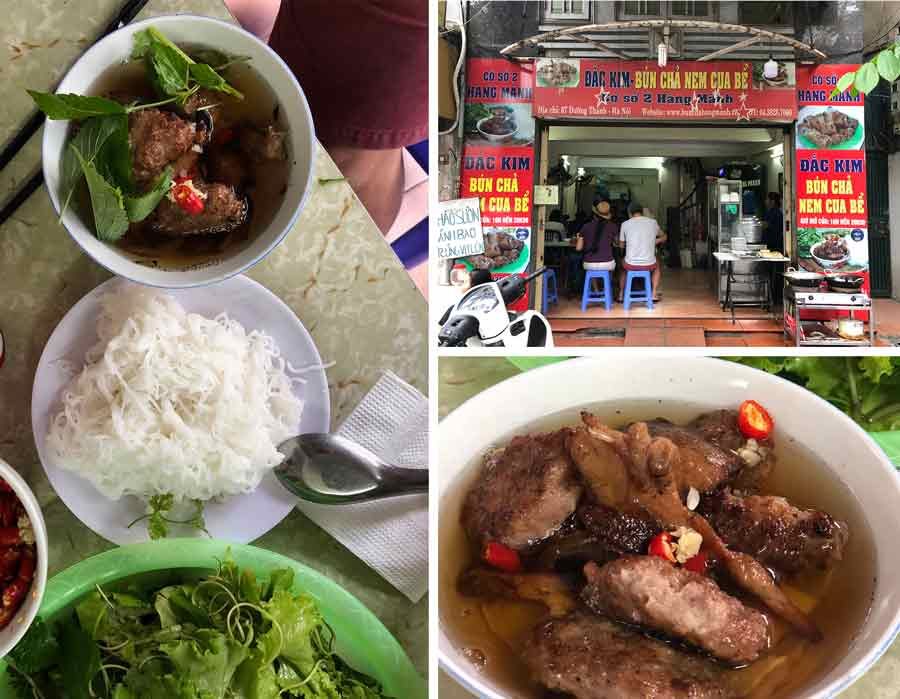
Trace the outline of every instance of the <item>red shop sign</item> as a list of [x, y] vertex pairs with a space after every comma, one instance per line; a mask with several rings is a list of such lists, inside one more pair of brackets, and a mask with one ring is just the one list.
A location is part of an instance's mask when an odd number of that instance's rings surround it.
[[530, 146], [510, 146], [500, 147], [467, 145], [463, 149], [461, 188], [460, 198], [479, 197], [481, 204], [481, 218], [483, 226], [531, 226], [531, 192], [533, 184], [534, 149]]
[[762, 78], [761, 65], [738, 61], [706, 62], [688, 61], [671, 63], [664, 67], [648, 61], [601, 61], [586, 59], [536, 59], [535, 64], [534, 117], [563, 118], [666, 120], [721, 120], [739, 122], [792, 122], [797, 114], [796, 88], [790, 83], [789, 73], [785, 70], [773, 82]]

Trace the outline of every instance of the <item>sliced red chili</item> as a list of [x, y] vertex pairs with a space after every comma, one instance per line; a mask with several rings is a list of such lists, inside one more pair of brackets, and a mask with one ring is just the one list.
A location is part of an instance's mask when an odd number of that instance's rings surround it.
[[502, 544], [495, 542], [490, 542], [486, 544], [482, 553], [482, 557], [489, 565], [508, 572], [518, 572], [522, 566], [518, 552]]
[[762, 405], [753, 400], [746, 400], [740, 406], [738, 412], [738, 422], [739, 428], [742, 434], [749, 439], [755, 439], [760, 440], [768, 438], [771, 434], [774, 428], [774, 420]]
[[650, 540], [648, 547], [648, 554], [652, 556], [656, 556], [673, 563], [676, 561], [672, 548], [672, 536], [667, 532], [661, 532]]
[[708, 553], [701, 551], [686, 561], [683, 565], [684, 568], [699, 574], [706, 574], [708, 565]]
[[197, 215], [203, 211], [205, 205], [203, 201], [187, 182], [189, 178], [183, 177], [175, 178], [175, 184], [172, 189], [172, 195], [176, 203], [187, 213], [191, 215]]

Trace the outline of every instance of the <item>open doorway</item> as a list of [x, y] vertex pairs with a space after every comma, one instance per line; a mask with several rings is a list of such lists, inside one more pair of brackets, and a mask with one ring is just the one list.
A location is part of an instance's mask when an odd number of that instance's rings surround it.
[[[583, 275], [580, 256], [565, 239], [575, 235], [588, 217], [593, 200], [608, 199], [615, 221], [622, 222], [628, 217], [628, 205], [638, 201], [669, 238], [656, 254], [662, 269], [661, 302], [652, 315], [669, 318], [723, 318], [721, 304], [723, 291], [722, 270], [711, 254], [735, 237], [745, 237], [750, 246], [766, 244], [791, 256], [783, 231], [765, 230], [768, 193], [775, 192], [783, 202], [790, 202], [790, 165], [785, 163], [785, 144], [791, 142], [785, 126], [734, 125], [720, 126], [669, 124], [587, 124], [546, 123], [546, 156], [541, 158], [546, 183], [559, 185], [558, 213], [548, 206], [547, 218], [561, 219], [566, 231], [561, 234], [556, 225], [542, 228], [543, 263], [556, 269], [560, 282], [560, 301], [546, 310], [549, 318], [614, 318], [647, 315], [647, 309], [641, 306], [626, 311], [618, 303], [608, 312], [601, 304], [582, 309]], [[749, 281], [734, 293], [749, 298], [762, 292], [758, 286], [769, 272], [760, 269], [757, 282]], [[749, 307], [739, 309], [741, 318], [766, 317], [765, 309]], [[789, 216], [789, 206], [782, 209], [784, 220]]]

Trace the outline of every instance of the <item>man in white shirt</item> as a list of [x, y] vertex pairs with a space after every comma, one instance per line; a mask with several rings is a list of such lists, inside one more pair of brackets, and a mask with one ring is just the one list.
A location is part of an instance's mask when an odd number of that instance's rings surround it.
[[[655, 219], [644, 216], [643, 211], [643, 206], [636, 201], [632, 201], [629, 207], [630, 218], [620, 226], [620, 245], [624, 245], [625, 251], [623, 266], [625, 270], [636, 271], [652, 271], [652, 291], [654, 301], [659, 301], [659, 288], [661, 277], [660, 267], [656, 258], [656, 247], [666, 241], [667, 237], [659, 227]], [[619, 292], [620, 301], [624, 294], [626, 274], [620, 275]]]

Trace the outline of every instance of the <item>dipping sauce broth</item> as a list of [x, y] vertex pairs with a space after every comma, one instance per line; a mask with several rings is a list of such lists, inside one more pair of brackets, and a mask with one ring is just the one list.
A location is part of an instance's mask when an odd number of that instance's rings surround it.
[[[726, 671], [725, 678], [738, 695], [750, 699], [790, 699], [822, 677], [843, 658], [868, 616], [875, 585], [875, 548], [861, 505], [843, 484], [834, 478], [817, 458], [793, 437], [775, 430], [777, 465], [760, 492], [782, 496], [798, 507], [820, 509], [849, 524], [850, 536], [842, 561], [826, 572], [812, 571], [782, 583], [782, 587], [796, 605], [808, 612], [824, 634], [824, 640], [815, 644], [790, 633], [785, 634], [782, 622], [774, 620], [774, 631], [781, 636], [772, 649], [749, 667]], [[477, 553], [471, 546], [458, 520], [462, 503], [480, 465], [480, 460], [469, 465], [441, 499], [439, 529], [439, 611], [441, 627], [454, 646], [468, 657], [476, 671], [501, 686], [510, 699], [537, 699], [547, 696], [544, 689], [531, 679], [519, 653], [524, 639], [547, 612], [542, 604], [505, 600], [485, 600], [459, 595], [455, 584], [461, 572], [477, 562]], [[621, 427], [631, 422], [661, 417], [682, 425], [716, 407], [657, 401], [635, 401], [629, 404], [595, 404], [569, 409], [499, 436], [492, 446], [505, 446], [514, 435], [549, 431], [580, 423], [580, 410], [589, 410], [611, 426]], [[749, 602], [731, 588], [726, 591]]]

